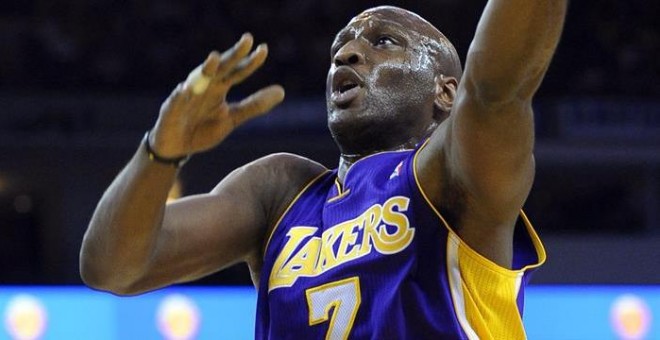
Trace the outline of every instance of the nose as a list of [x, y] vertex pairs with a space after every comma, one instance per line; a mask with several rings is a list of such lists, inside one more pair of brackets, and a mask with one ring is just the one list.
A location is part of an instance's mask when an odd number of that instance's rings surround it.
[[334, 57], [334, 62], [336, 66], [349, 65], [361, 64], [365, 62], [365, 57], [363, 53], [359, 48], [359, 43], [354, 40], [347, 43], [341, 48], [337, 52]]

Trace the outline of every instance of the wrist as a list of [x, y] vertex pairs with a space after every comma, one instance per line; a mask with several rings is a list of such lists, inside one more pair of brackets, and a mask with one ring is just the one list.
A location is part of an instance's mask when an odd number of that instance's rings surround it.
[[180, 168], [190, 159], [191, 155], [186, 155], [179, 157], [165, 157], [157, 153], [153, 148], [150, 141], [150, 136], [151, 130], [148, 130], [145, 135], [143, 139], [142, 143], [149, 159], [152, 162], [171, 166], [178, 169]]

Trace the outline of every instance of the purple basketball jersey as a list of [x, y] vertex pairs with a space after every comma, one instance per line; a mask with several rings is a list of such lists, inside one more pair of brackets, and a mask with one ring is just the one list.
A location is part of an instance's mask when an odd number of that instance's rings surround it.
[[307, 185], [290, 205], [274, 229], [264, 249], [264, 260], [258, 292], [256, 339], [448, 339], [499, 338], [514, 339], [525, 336], [522, 321], [523, 288], [527, 280], [529, 270], [541, 264], [546, 256], [539, 239], [523, 214], [515, 233], [513, 270], [502, 268], [478, 254], [463, 242], [428, 201], [417, 181], [414, 171], [415, 150], [377, 153], [356, 162], [347, 173], [343, 187], [338, 184], [336, 170], [324, 173]]

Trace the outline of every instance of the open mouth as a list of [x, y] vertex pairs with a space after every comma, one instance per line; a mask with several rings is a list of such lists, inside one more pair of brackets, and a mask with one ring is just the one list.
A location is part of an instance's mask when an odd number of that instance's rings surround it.
[[338, 108], [347, 108], [351, 103], [355, 99], [359, 96], [364, 83], [362, 79], [358, 73], [350, 67], [344, 66], [339, 66], [333, 75], [332, 82], [332, 87], [331, 100]]
[[346, 81], [340, 85], [338, 89], [340, 94], [343, 93], [344, 93], [358, 86], [358, 84], [354, 82], [350, 81]]

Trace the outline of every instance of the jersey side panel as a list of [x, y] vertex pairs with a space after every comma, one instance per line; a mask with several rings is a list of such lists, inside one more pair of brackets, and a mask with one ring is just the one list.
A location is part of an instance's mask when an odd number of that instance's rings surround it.
[[445, 252], [446, 266], [446, 273], [456, 316], [468, 339], [525, 339], [525, 334], [522, 320], [523, 288], [527, 281], [531, 270], [539, 266], [545, 261], [546, 255], [541, 241], [527, 218], [522, 211], [515, 231], [513, 255], [513, 269], [504, 268], [485, 258], [465, 243], [446, 221], [436, 207], [431, 204], [415, 172], [415, 180], [419, 193], [441, 221], [447, 232]]

